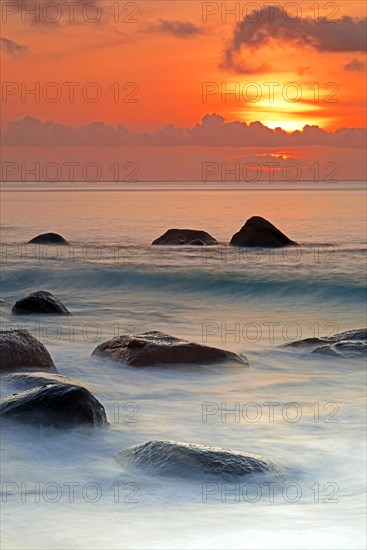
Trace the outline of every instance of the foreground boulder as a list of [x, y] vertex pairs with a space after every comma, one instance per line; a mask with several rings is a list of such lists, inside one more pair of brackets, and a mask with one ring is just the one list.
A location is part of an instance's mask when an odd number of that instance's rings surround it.
[[68, 243], [61, 235], [54, 233], [46, 233], [37, 236], [30, 240], [27, 244], [52, 244], [67, 245]]
[[144, 444], [137, 445], [127, 448], [116, 456], [117, 460], [124, 465], [129, 465], [143, 469], [148, 473], [169, 477], [189, 479], [198, 479], [203, 480], [208, 478], [226, 480], [235, 480], [245, 476], [259, 474], [280, 474], [278, 468], [270, 461], [260, 456], [254, 455], [241, 451], [234, 451], [215, 447], [184, 443], [173, 441], [151, 441]]
[[115, 361], [136, 367], [167, 364], [208, 364], [227, 361], [231, 361], [248, 365], [246, 357], [224, 350], [186, 341], [157, 331], [152, 331], [134, 335], [122, 335], [112, 339], [97, 346], [91, 355], [102, 356]]
[[39, 387], [5, 397], [0, 402], [0, 417], [2, 422], [11, 421], [19, 422], [37, 427], [50, 427], [66, 429], [70, 429], [82, 426], [102, 426], [108, 424], [104, 407], [87, 389], [67, 384], [52, 384], [47, 386]]
[[214, 245], [218, 244], [218, 241], [205, 231], [198, 230], [182, 229], [170, 229], [157, 239], [153, 241], [152, 245], [197, 245], [201, 246], [208, 245]]
[[363, 328], [341, 332], [329, 337], [313, 338], [307, 338], [286, 344], [285, 347], [308, 349], [317, 354], [328, 355], [347, 358], [362, 357], [366, 355], [367, 347], [367, 329]]
[[56, 371], [55, 366], [51, 357], [44, 345], [35, 338], [26, 330], [16, 329], [12, 330], [6, 330], [0, 331], [0, 371], [15, 371], [32, 369], [37, 371], [50, 369]]
[[233, 236], [230, 242], [230, 245], [245, 247], [283, 247], [291, 245], [296, 245], [298, 244], [290, 239], [272, 224], [264, 218], [258, 216], [254, 216], [247, 220], [244, 226], [235, 234]]
[[48, 314], [71, 315], [67, 309], [58, 298], [49, 292], [45, 291], [36, 291], [23, 298], [22, 298], [15, 303], [12, 309], [12, 313], [19, 315], [32, 314]]
[[60, 384], [78, 386], [84, 387], [81, 383], [71, 378], [54, 373], [48, 372], [24, 372], [22, 373], [14, 373], [5, 375], [1, 379], [2, 383], [24, 390], [25, 389], [31, 389], [42, 386], [56, 384]]

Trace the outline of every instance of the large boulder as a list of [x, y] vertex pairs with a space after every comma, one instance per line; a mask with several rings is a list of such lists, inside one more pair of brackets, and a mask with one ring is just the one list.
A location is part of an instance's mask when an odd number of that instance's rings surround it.
[[153, 241], [152, 245], [197, 245], [201, 246], [208, 245], [214, 245], [218, 244], [218, 241], [206, 232], [201, 230], [181, 229], [169, 229], [168, 231], [158, 238]]
[[285, 344], [285, 347], [308, 349], [313, 353], [329, 356], [345, 358], [356, 358], [366, 356], [367, 346], [367, 329], [363, 328], [364, 329], [357, 329], [341, 332], [329, 337], [316, 337], [303, 339]]
[[35, 314], [47, 314], [70, 315], [70, 313], [61, 301], [50, 292], [41, 290], [31, 293], [27, 296], [18, 300], [14, 305], [11, 312], [18, 315]]
[[273, 474], [280, 475], [279, 469], [270, 461], [260, 456], [251, 454], [241, 451], [236, 451], [215, 447], [171, 441], [151, 441], [144, 444], [136, 445], [125, 449], [116, 456], [117, 461], [125, 466], [132, 466], [139, 469], [143, 469], [147, 473], [169, 477], [189, 479], [199, 479], [236, 480], [248, 475], [265, 474]]
[[208, 364], [229, 361], [249, 365], [245, 356], [240, 356], [232, 352], [184, 340], [156, 331], [149, 332], [132, 335], [121, 335], [99, 345], [94, 350], [92, 355], [105, 357], [115, 361], [137, 367], [168, 364]]
[[45, 346], [30, 334], [27, 330], [20, 329], [4, 330], [0, 331], [0, 371], [39, 370], [51, 370], [56, 371], [56, 368], [48, 351]]
[[296, 245], [298, 244], [290, 239], [272, 224], [265, 219], [259, 216], [254, 216], [247, 220], [244, 226], [235, 234], [233, 236], [230, 242], [230, 245], [245, 247], [267, 247], [271, 248], [276, 247], [283, 247], [291, 245]]
[[66, 429], [70, 429], [82, 426], [102, 426], [108, 424], [104, 407], [88, 390], [82, 387], [65, 384], [51, 384], [46, 386], [38, 387], [22, 392], [8, 396], [0, 400], [0, 417], [3, 423], [9, 421], [19, 422], [37, 427], [50, 427]]
[[1, 377], [2, 383], [21, 390], [30, 389], [37, 387], [54, 384], [62, 384], [85, 387], [85, 386], [74, 379], [54, 373], [48, 372], [24, 372], [20, 373], [11, 373]]
[[41, 234], [31, 239], [27, 244], [50, 244], [67, 245], [68, 243], [61, 235], [54, 233], [50, 232], [50, 233]]

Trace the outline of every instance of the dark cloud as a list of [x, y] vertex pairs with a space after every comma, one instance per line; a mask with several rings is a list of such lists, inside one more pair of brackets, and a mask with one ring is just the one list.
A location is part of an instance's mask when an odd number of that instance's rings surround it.
[[27, 51], [28, 49], [27, 47], [7, 38], [0, 38], [0, 42], [1, 48], [2, 49], [7, 53], [15, 57], [23, 56]]
[[199, 27], [190, 22], [180, 21], [170, 21], [161, 19], [156, 23], [149, 27], [149, 30], [158, 33], [164, 33], [172, 35], [178, 38], [188, 38], [196, 36], [203, 34], [203, 30]]
[[244, 122], [225, 122], [224, 118], [217, 114], [209, 114], [204, 116], [201, 122], [190, 128], [180, 128], [170, 124], [150, 132], [134, 132], [121, 125], [108, 125], [101, 122], [95, 122], [79, 127], [64, 125], [50, 121], [43, 122], [36, 118], [30, 116], [10, 123], [3, 133], [3, 146], [46, 147], [117, 147], [121, 146], [142, 147], [169, 147], [192, 146], [219, 147], [280, 147], [320, 146], [354, 148], [364, 148], [366, 144], [366, 130], [362, 128], [342, 128], [333, 133], [324, 130], [317, 126], [306, 125], [302, 131], [288, 133], [280, 128], [270, 129], [258, 121], [248, 124]]
[[[221, 68], [245, 74], [255, 74], [269, 67], [257, 66], [248, 60], [258, 49], [274, 41], [291, 44], [300, 47], [309, 46], [321, 53], [326, 52], [361, 52], [366, 50], [366, 27], [367, 18], [360, 19], [344, 16], [336, 22], [321, 21], [317, 22], [310, 18], [291, 18], [285, 15], [284, 11], [275, 6], [269, 6], [261, 10], [261, 17], [256, 17], [258, 12], [254, 12], [236, 24], [233, 35], [224, 52]], [[241, 55], [244, 51], [245, 60]]]
[[348, 71], [363, 72], [365, 69], [365, 65], [364, 63], [359, 61], [356, 59], [352, 59], [351, 61], [344, 66], [344, 69]]

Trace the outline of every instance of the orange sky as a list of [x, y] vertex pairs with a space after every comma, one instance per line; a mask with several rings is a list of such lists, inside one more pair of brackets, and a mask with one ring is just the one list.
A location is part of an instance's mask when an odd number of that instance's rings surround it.
[[[81, 7], [75, 7], [75, 23], [71, 22], [65, 3], [60, 1], [61, 19], [56, 25], [49, 22], [56, 14], [51, 8], [45, 15], [46, 21], [37, 22], [31, 14], [25, 17], [16, 1], [3, 0], [2, 7], [3, 60], [2, 118], [5, 124], [29, 116], [75, 126], [101, 121], [110, 125], [121, 124], [134, 131], [151, 131], [170, 123], [180, 127], [194, 127], [207, 113], [218, 113], [228, 121], [260, 122], [271, 128], [281, 127], [287, 131], [301, 130], [305, 125], [317, 125], [331, 132], [342, 127], [357, 128], [366, 126], [365, 95], [365, 55], [357, 44], [358, 22], [366, 17], [365, 2], [357, 0], [348, 0], [336, 2], [274, 2], [282, 12], [281, 24], [269, 20], [269, 13], [263, 11], [261, 24], [247, 20], [246, 34], [239, 48], [232, 55], [232, 65], [224, 62], [226, 49], [233, 47], [236, 26], [243, 18], [243, 14], [255, 17], [248, 5], [264, 6], [264, 2], [203, 2], [195, 0], [116, 2], [105, 0], [95, 3], [100, 10], [97, 24], [83, 20]], [[85, 92], [94, 93], [97, 88], [102, 97], [95, 104], [85, 98]], [[35, 86], [41, 87], [39, 99], [21, 93]], [[71, 101], [67, 82], [75, 82], [75, 99]], [[311, 37], [301, 39], [304, 26], [311, 30]], [[271, 37], [261, 44], [257, 36], [265, 32]], [[121, 95], [115, 102], [116, 87], [109, 89], [118, 81]], [[241, 73], [235, 65], [249, 67], [250, 73]], [[44, 9], [48, 2], [27, 1]], [[51, 101], [56, 90], [62, 93], [58, 101]], [[323, 21], [327, 16], [333, 16], [338, 22]], [[92, 19], [97, 12], [91, 9], [86, 15]], [[237, 8], [236, 16], [225, 13]], [[90, 82], [96, 83], [96, 87], [84, 88]], [[237, 94], [225, 94], [226, 90], [236, 90]], [[249, 43], [248, 32], [255, 42]], [[325, 40], [325, 44], [317, 45], [319, 40]]]

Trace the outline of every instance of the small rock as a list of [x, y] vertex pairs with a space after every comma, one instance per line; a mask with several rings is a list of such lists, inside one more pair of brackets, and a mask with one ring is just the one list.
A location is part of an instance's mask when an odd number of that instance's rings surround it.
[[214, 245], [218, 244], [218, 241], [205, 231], [198, 230], [184, 229], [169, 229], [168, 231], [158, 238], [153, 241], [152, 245], [187, 245], [194, 246]]
[[49, 292], [45, 291], [36, 291], [23, 298], [19, 299], [14, 305], [11, 312], [18, 315], [39, 314], [48, 314], [71, 315], [67, 308], [63, 305], [59, 299]]
[[290, 239], [272, 224], [265, 219], [259, 216], [254, 216], [247, 220], [244, 226], [235, 234], [233, 236], [230, 242], [230, 245], [245, 247], [267, 247], [271, 248], [278, 247], [283, 247], [291, 245], [296, 245], [298, 244]]
[[312, 353], [329, 356], [349, 358], [356, 358], [365, 356], [367, 348], [367, 329], [362, 329], [348, 330], [328, 337], [312, 338], [307, 338], [286, 344], [285, 347], [302, 348], [310, 349]]
[[68, 243], [61, 235], [54, 233], [46, 233], [37, 236], [30, 240], [27, 244], [52, 244], [67, 245]]

